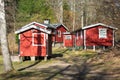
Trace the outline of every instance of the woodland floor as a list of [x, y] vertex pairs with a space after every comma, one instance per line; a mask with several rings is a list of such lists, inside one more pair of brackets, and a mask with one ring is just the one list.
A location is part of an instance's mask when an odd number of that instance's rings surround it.
[[[99, 54], [95, 52], [89, 50], [87, 51], [83, 51], [79, 50], [77, 51], [65, 49], [59, 49], [59, 48], [54, 50], [54, 54], [53, 55], [54, 57], [47, 61], [43, 61], [39, 60], [31, 63], [32, 64], [26, 65], [22, 65], [27, 61], [20, 63], [14, 64], [14, 68], [18, 71], [8, 74], [1, 74], [0, 76], [0, 80], [120, 80], [120, 55], [118, 55], [116, 56], [112, 51], [104, 52]], [[28, 62], [30, 62], [29, 60]]]

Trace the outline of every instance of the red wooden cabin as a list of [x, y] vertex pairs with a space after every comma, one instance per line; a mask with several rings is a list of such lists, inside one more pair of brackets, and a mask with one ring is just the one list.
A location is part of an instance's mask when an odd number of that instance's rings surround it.
[[62, 24], [52, 24], [52, 25], [55, 29], [55, 35], [53, 37], [53, 42], [58, 43], [63, 43], [63, 33], [68, 31], [68, 28]]
[[22, 56], [41, 56], [45, 57], [47, 56], [51, 56], [52, 52], [52, 34], [51, 36], [52, 32], [51, 33], [52, 29], [50, 25], [49, 26], [47, 25], [46, 27], [46, 25], [35, 22], [33, 22], [29, 24], [24, 26], [20, 29], [15, 32], [15, 33], [19, 35], [19, 55]]
[[65, 32], [63, 38], [63, 46], [66, 47], [73, 47], [74, 45], [74, 35], [73, 34], [69, 32]]
[[[88, 46], [93, 46], [94, 49], [96, 45], [97, 46], [114, 46], [114, 41], [115, 37], [114, 39], [115, 35], [115, 31], [117, 28], [106, 25], [101, 23], [96, 23], [98, 24], [95, 24], [83, 27], [84, 28], [76, 29], [78, 30], [71, 32], [73, 33], [68, 33], [64, 34], [64, 46], [67, 47], [77, 47], [84, 46], [84, 48], [85, 50], [87, 46], [90, 47]], [[69, 37], [72, 36], [74, 37]]]
[[78, 29], [78, 30], [71, 32], [73, 33], [68, 32], [64, 33], [63, 41], [64, 40], [63, 42], [65, 43], [63, 43], [65, 47], [78, 47], [83, 46], [83, 30], [82, 29]]
[[82, 29], [84, 33], [83, 36], [84, 49], [86, 49], [86, 46], [114, 46], [114, 43], [115, 31], [117, 28], [110, 26], [100, 23], [96, 23], [98, 24], [95, 24], [83, 27]]

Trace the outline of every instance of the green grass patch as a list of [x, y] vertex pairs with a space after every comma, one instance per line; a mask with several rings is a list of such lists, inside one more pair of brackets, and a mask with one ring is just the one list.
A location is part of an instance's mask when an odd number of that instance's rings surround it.
[[96, 52], [92, 51], [81, 51], [81, 52], [80, 56], [90, 58], [94, 57], [96, 54]]
[[[66, 48], [53, 48], [53, 54], [61, 54], [62, 56], [60, 57], [66, 58], [70, 58], [70, 56], [74, 56], [72, 57], [77, 56], [85, 57], [89, 58], [94, 56], [95, 54], [96, 53], [92, 51], [88, 51], [76, 50], [78, 51], [74, 50], [70, 50]], [[22, 62], [13, 62], [14, 69], [17, 70], [21, 68], [23, 68], [37, 63], [37, 61], [26, 61]], [[4, 71], [3, 60], [2, 56], [0, 56], [0, 73], [3, 73]], [[39, 65], [43, 65], [47, 63], [51, 63], [55, 61], [54, 59], [54, 58], [47, 61], [41, 60]]]
[[[3, 74], [0, 75], [0, 80], [24, 80], [28, 79], [33, 80], [45, 80], [50, 77], [53, 76], [54, 76], [54, 80], [55, 78], [56, 80], [61, 78], [61, 79], [65, 77], [65, 76], [59, 73], [64, 67], [64, 66], [62, 67], [58, 65], [57, 67], [56, 65], [59, 64], [61, 65], [62, 64], [57, 62], [62, 61], [63, 61], [67, 63], [71, 63], [71, 65], [75, 63], [80, 68], [81, 68], [81, 67], [83, 63], [80, 62], [84, 61], [82, 62], [87, 61], [84, 64], [86, 65], [87, 64], [89, 68], [89, 70], [90, 70], [96, 73], [100, 71], [107, 70], [105, 71], [109, 72], [113, 70], [113, 71], [117, 70], [114, 68], [116, 67], [108, 67], [112, 65], [113, 66], [115, 63], [117, 61], [118, 61], [117, 64], [120, 61], [116, 59], [117, 60], [115, 62], [112, 62], [114, 60], [109, 60], [107, 59], [106, 63], [103, 58], [95, 58], [95, 57], [100, 55], [95, 54], [97, 53], [91, 50], [70, 50], [66, 48], [53, 48], [53, 54], [62, 54], [63, 56], [59, 58], [53, 58], [47, 61], [42, 60], [32, 61], [17, 62], [13, 62], [13, 65], [15, 69], [15, 72]], [[0, 62], [1, 64], [0, 68], [0, 72], [3, 72], [3, 67], [2, 56], [0, 56]], [[50, 64], [55, 64], [53, 63], [57, 63], [55, 66]], [[104, 57], [104, 55], [101, 56]]]
[[1, 54], [0, 56], [0, 74], [4, 72], [3, 60], [3, 58]]
[[64, 52], [69, 49], [65, 48], [53, 48], [52, 50], [53, 54], [61, 54], [66, 53]]
[[0, 65], [3, 61], [2, 55], [1, 54], [0, 57]]
[[78, 56], [87, 58], [91, 58], [95, 56], [96, 54], [96, 52], [91, 50], [79, 50], [81, 49], [77, 50], [73, 49], [61, 48], [53, 48], [53, 54], [62, 54], [64, 58], [67, 58], [71, 56]]

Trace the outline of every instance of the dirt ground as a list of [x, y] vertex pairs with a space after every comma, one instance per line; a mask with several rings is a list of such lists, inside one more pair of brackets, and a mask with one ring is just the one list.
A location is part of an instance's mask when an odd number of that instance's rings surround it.
[[17, 73], [13, 73], [10, 75], [2, 75], [6, 77], [3, 78], [0, 78], [0, 79], [5, 80], [120, 80], [120, 56], [115, 56], [113, 53], [109, 52], [104, 53], [100, 54], [95, 54], [97, 53], [88, 54], [92, 52], [88, 52], [83, 55], [80, 54], [85, 52], [73, 51], [66, 51], [66, 50], [60, 55], [58, 52], [55, 56], [55, 57], [50, 59], [50, 62], [42, 63], [42, 65], [40, 61], [39, 61], [34, 65], [29, 66], [24, 68], [25, 67], [17, 69], [18, 71]]

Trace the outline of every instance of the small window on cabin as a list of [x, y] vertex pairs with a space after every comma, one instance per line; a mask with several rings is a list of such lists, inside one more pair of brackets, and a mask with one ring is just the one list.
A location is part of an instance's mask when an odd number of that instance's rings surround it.
[[66, 35], [65, 38], [66, 40], [70, 40], [71, 39], [71, 35]]
[[107, 29], [105, 28], [99, 28], [99, 38], [107, 38]]
[[58, 37], [61, 37], [61, 31], [58, 31]]
[[32, 45], [35, 46], [45, 46], [45, 34], [43, 33], [33, 33], [32, 38]]

